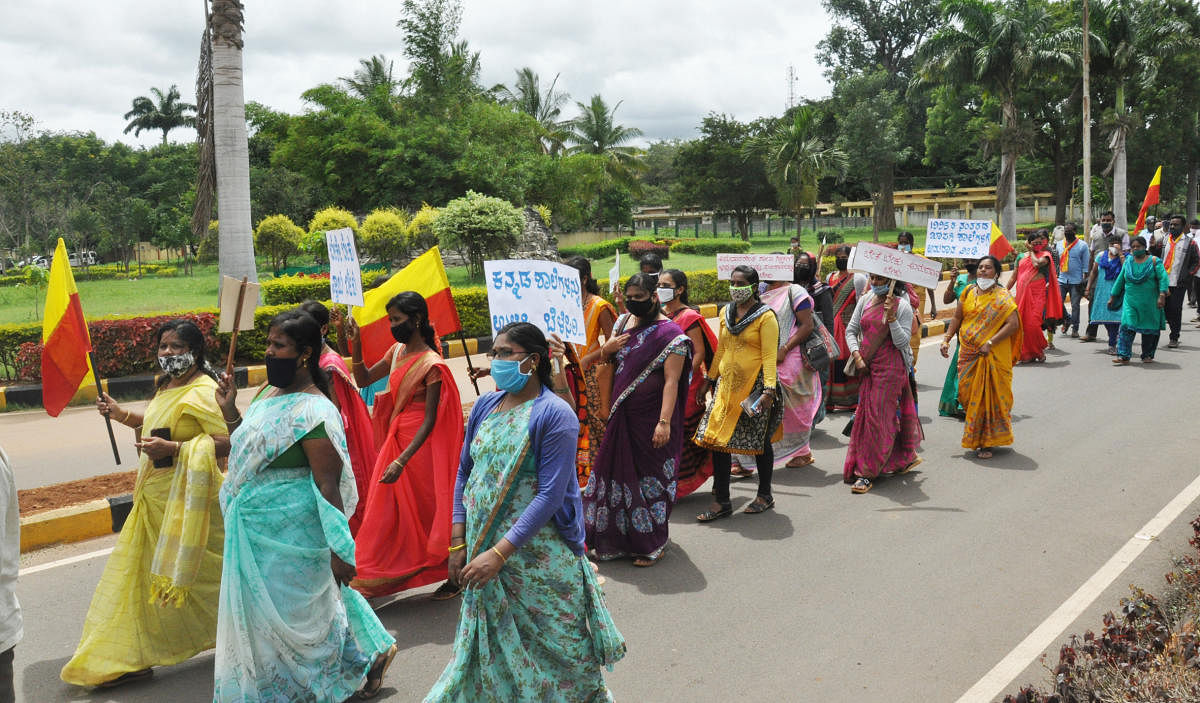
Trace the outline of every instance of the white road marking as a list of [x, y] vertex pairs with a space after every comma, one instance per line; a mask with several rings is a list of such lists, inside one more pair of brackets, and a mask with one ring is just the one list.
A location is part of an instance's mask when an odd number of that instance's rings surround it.
[[991, 701], [1004, 691], [1019, 674], [1041, 655], [1120, 575], [1185, 509], [1200, 496], [1200, 475], [1125, 543], [1125, 544], [1069, 598], [1062, 604], [988, 673], [958, 699], [958, 703], [985, 703]]
[[91, 559], [96, 557], [105, 556], [113, 552], [113, 547], [107, 548], [30, 567], [19, 572], [19, 576], [21, 577], [47, 570]]

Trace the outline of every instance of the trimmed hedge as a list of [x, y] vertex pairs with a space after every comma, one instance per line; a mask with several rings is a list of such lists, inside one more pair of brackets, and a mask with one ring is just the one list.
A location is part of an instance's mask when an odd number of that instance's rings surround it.
[[560, 246], [558, 250], [561, 258], [565, 259], [572, 256], [583, 256], [589, 259], [600, 259], [611, 255], [615, 249], [628, 254], [630, 242], [634, 241], [635, 237], [621, 237], [601, 241], [596, 243], [570, 246]]
[[[319, 300], [328, 300], [330, 296], [329, 274], [283, 276], [262, 282], [263, 301], [267, 305], [298, 304], [308, 299]], [[365, 290], [381, 278], [388, 275], [386, 271], [366, 271], [362, 275], [362, 283]]]
[[670, 249], [668, 244], [654, 241], [640, 240], [636, 240], [629, 243], [628, 255], [634, 260], [637, 261], [642, 257], [649, 254], [655, 254], [665, 261], [669, 259], [670, 253]]
[[[131, 263], [127, 273], [121, 264], [107, 264], [92, 266], [86, 269], [80, 268], [73, 269], [73, 276], [76, 281], [117, 280], [136, 279], [140, 277], [175, 277], [179, 275], [178, 267], [172, 265], [160, 264], [142, 264], [140, 275], [136, 263]], [[10, 286], [25, 283], [24, 274], [19, 272], [14, 274], [0, 275], [0, 286]]]
[[750, 242], [737, 239], [723, 239], [713, 240], [695, 239], [691, 240], [680, 240], [670, 245], [671, 251], [682, 254], [713, 255], [721, 253], [748, 253], [752, 247]]

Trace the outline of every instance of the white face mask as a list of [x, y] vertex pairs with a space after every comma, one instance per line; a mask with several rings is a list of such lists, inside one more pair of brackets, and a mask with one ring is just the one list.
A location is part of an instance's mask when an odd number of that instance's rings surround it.
[[994, 286], [997, 280], [993, 278], [977, 278], [976, 283], [979, 288], [984, 291], [988, 290]]
[[657, 294], [659, 301], [663, 304], [670, 302], [675, 298], [675, 289], [659, 287], [657, 290]]
[[1118, 246], [1114, 245], [1108, 248], [1108, 252], [1110, 257], [1116, 257], [1119, 251]]

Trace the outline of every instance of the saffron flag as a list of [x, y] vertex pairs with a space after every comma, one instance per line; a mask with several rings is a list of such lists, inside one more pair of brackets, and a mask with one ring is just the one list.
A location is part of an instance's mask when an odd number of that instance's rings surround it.
[[50, 269], [44, 312], [42, 341], [44, 346], [41, 362], [43, 405], [49, 415], [57, 417], [82, 385], [93, 377], [88, 355], [92, 349], [88, 330], [84, 318], [78, 292], [72, 273], [63, 239], [59, 238]]
[[1144, 228], [1146, 216], [1149, 206], [1160, 204], [1160, 188], [1161, 182], [1162, 166], [1160, 165], [1157, 169], [1151, 181], [1139, 212], [1138, 218], [1135, 225], [1134, 232], [1129, 236], [1138, 236]]
[[1012, 246], [995, 222], [991, 222], [991, 226], [989, 254], [1003, 261], [1004, 258], [1015, 251]]
[[461, 330], [461, 323], [451, 293], [439, 248], [435, 246], [411, 262], [408, 266], [391, 276], [383, 285], [364, 293], [364, 307], [353, 307], [352, 314], [359, 327], [364, 361], [368, 367], [381, 360], [394, 343], [385, 306], [390, 299], [403, 291], [413, 291], [424, 297], [428, 305], [431, 322], [437, 335], [442, 336]]

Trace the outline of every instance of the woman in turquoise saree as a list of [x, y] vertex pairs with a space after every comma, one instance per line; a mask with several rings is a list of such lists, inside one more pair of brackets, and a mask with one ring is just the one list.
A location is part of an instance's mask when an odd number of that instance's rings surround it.
[[491, 375], [500, 390], [479, 398], [471, 411], [457, 480], [449, 562], [449, 575], [465, 589], [453, 657], [425, 699], [426, 703], [506, 703], [517, 701], [588, 703], [613, 700], [600, 669], [622, 659], [626, 644], [611, 619], [594, 574], [584, 554], [584, 527], [575, 463], [579, 424], [575, 411], [552, 390], [549, 351], [544, 334], [530, 323], [514, 323], [500, 330], [493, 345]]
[[360, 699], [377, 696], [388, 664], [396, 652], [395, 643], [361, 595], [346, 586], [354, 575], [354, 542], [347, 522], [358, 501], [340, 414], [328, 397], [328, 382], [319, 366], [320, 338], [318, 325], [307, 313], [292, 311], [277, 316], [270, 325], [266, 352], [267, 382], [243, 417], [238, 415], [232, 379], [226, 376], [218, 384], [217, 401], [232, 432], [229, 473], [219, 495], [226, 527], [216, 644], [214, 702], [342, 701], [358, 692]]

